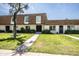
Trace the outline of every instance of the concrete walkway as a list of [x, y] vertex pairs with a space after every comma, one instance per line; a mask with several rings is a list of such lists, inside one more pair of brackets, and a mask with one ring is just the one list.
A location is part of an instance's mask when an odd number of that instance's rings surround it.
[[36, 34], [29, 39], [24, 42], [24, 44], [28, 47], [29, 47], [35, 42], [39, 35], [40, 34]]
[[65, 36], [70, 37], [74, 39], [75, 39], [79, 40], [79, 38], [77, 37], [76, 37], [69, 35], [65, 34]]
[[[55, 57], [60, 56], [70, 56], [68, 55], [61, 55], [53, 54], [41, 53], [37, 53], [31, 52], [27, 52], [22, 55], [20, 56], [57, 56]], [[12, 50], [6, 50], [0, 49], [0, 56], [11, 56], [13, 52]], [[14, 55], [17, 56], [19, 56], [19, 54]]]

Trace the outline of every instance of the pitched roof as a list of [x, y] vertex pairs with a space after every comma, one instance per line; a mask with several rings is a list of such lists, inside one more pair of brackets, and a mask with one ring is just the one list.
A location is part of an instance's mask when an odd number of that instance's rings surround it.
[[47, 20], [45, 24], [48, 25], [79, 25], [79, 19], [76, 19], [72, 20]]
[[[31, 15], [30, 19], [30, 23], [28, 24], [35, 24], [35, 18], [33, 18], [37, 15], [43, 15], [42, 20], [42, 24], [51, 25], [79, 25], [79, 19], [70, 19], [72, 20], [68, 19], [64, 20], [65, 19], [61, 20], [47, 20], [46, 13], [40, 13], [36, 14], [30, 14], [18, 15], [17, 18], [18, 21], [17, 22], [18, 25], [23, 25], [24, 24], [24, 20], [23, 20], [25, 15], [29, 15], [30, 16]], [[4, 16], [0, 16], [0, 25], [10, 25], [11, 23], [11, 15], [8, 15]], [[32, 16], [33, 16], [33, 17], [32, 18]]]

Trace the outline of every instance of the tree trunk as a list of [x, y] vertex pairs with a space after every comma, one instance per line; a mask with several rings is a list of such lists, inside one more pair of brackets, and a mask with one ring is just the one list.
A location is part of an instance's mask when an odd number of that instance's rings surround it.
[[16, 39], [16, 21], [17, 13], [14, 13], [13, 18], [14, 23], [13, 30], [13, 38]]

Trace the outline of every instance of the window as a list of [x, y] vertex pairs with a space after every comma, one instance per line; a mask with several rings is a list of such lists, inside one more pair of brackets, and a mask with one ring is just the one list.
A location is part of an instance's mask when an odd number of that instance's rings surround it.
[[55, 30], [55, 26], [50, 26], [50, 30]]
[[70, 30], [70, 26], [67, 26], [67, 30]]
[[67, 30], [74, 30], [74, 28], [75, 30], [74, 25], [69, 25], [71, 26], [67, 26]]
[[30, 30], [30, 26], [26, 26], [26, 30]]
[[41, 23], [41, 16], [36, 16], [36, 22], [37, 24]]
[[29, 16], [25, 16], [24, 19], [24, 23], [27, 24], [29, 23]]
[[75, 26], [73, 25], [71, 25], [71, 29], [74, 30], [75, 28]]
[[52, 26], [50, 26], [50, 30], [52, 30]]
[[54, 25], [52, 30], [55, 30], [55, 26]]

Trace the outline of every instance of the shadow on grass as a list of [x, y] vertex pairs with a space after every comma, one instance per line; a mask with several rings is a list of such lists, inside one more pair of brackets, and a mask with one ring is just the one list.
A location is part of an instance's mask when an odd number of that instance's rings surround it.
[[1, 41], [5, 41], [16, 40], [20, 43], [16, 44], [19, 45], [25, 42], [24, 41], [22, 38], [24, 37], [20, 37], [15, 39], [11, 37], [7, 38], [4, 38], [0, 39], [0, 43]]

